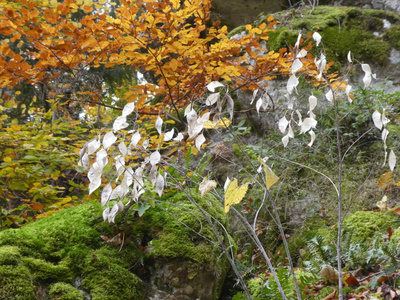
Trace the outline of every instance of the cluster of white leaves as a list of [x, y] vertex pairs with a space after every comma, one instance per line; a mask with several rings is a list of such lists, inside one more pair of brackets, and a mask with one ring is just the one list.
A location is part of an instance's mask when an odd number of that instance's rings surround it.
[[[384, 108], [381, 114], [377, 109], [373, 112], [372, 117], [375, 127], [381, 130], [381, 138], [383, 142], [384, 146], [384, 161], [383, 165], [385, 165], [387, 160], [387, 145], [386, 141], [389, 134], [389, 132], [387, 128], [387, 124], [391, 121], [387, 118], [386, 113]], [[389, 154], [389, 157], [388, 162], [390, 170], [393, 171], [396, 164], [396, 158], [395, 154], [392, 149]]]
[[[256, 102], [256, 108], [258, 115], [260, 110], [261, 109], [265, 111], [270, 105], [272, 106], [273, 104], [271, 99], [267, 91], [263, 91], [261, 94], [261, 95]], [[257, 97], [259, 93], [259, 89], [256, 89], [253, 93], [252, 99], [250, 103], [251, 104], [253, 104], [254, 101]]]

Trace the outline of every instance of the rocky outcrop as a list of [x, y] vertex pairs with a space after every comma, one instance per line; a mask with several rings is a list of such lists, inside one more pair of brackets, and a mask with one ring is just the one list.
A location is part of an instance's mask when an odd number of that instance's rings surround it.
[[[19, 229], [10, 229], [0, 233], [0, 299], [10, 300], [14, 299], [27, 300], [33, 299], [116, 300], [167, 299], [218, 299], [228, 268], [227, 262], [219, 249], [200, 236], [215, 240], [215, 236], [210, 227], [183, 193], [167, 194], [160, 206], [140, 208], [148, 211], [141, 217], [129, 215], [119, 216], [115, 224], [104, 223], [101, 217], [102, 207], [97, 203], [90, 203], [65, 210]], [[202, 199], [195, 195], [194, 199], [226, 227], [227, 220], [221, 206], [212, 201], [216, 199]]]

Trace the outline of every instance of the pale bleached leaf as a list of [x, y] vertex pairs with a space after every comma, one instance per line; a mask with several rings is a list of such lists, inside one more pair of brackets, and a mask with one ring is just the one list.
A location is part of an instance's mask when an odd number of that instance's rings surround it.
[[308, 132], [311, 128], [315, 128], [317, 124], [317, 122], [314, 118], [308, 117], [304, 119], [301, 126], [301, 132], [299, 133], [304, 133]]
[[148, 139], [144, 141], [142, 145], [144, 149], [147, 149], [149, 145], [149, 140]]
[[250, 103], [250, 105], [253, 104], [254, 101], [257, 95], [258, 91], [258, 90], [257, 88], [254, 92], [253, 90], [253, 94], [252, 99]]
[[383, 126], [386, 126], [390, 121], [386, 116], [386, 112], [384, 108], [383, 110], [382, 117], [382, 122]]
[[113, 190], [111, 185], [109, 182], [103, 189], [101, 195], [101, 203], [103, 207], [110, 199], [111, 194]]
[[298, 49], [300, 45], [301, 37], [301, 33], [300, 31], [297, 39], [297, 40], [295, 44], [295, 48]]
[[328, 89], [330, 90], [325, 94], [326, 99], [331, 102], [333, 101], [333, 94], [332, 89]]
[[201, 150], [201, 146], [206, 140], [203, 134], [201, 134], [196, 138], [195, 143], [196, 148], [200, 151]]
[[188, 126], [188, 132], [189, 138], [193, 138], [199, 134], [203, 129], [204, 126], [203, 123], [199, 124], [196, 123], [196, 125], [192, 127], [193, 126]]
[[113, 131], [118, 131], [125, 128], [129, 126], [129, 125], [126, 121], [126, 116], [120, 116], [116, 118], [113, 124]]
[[219, 100], [220, 96], [220, 94], [218, 93], [212, 93], [214, 94], [210, 94], [207, 98], [205, 104], [208, 106], [210, 106], [214, 104]]
[[100, 137], [98, 137], [92, 140], [88, 143], [87, 148], [88, 155], [90, 155], [97, 151], [100, 146], [101, 146]]
[[307, 51], [304, 49], [302, 49], [297, 53], [296, 58], [302, 58], [306, 56], [307, 55]]
[[288, 134], [283, 137], [282, 138], [282, 142], [285, 148], [288, 144], [289, 142], [289, 135]]
[[382, 140], [385, 144], [386, 142], [387, 137], [389, 133], [389, 132], [385, 127], [382, 131]]
[[108, 221], [108, 217], [110, 213], [110, 209], [108, 205], [103, 211], [102, 216], [103, 216], [103, 220], [106, 221]]
[[309, 133], [311, 137], [311, 139], [310, 143], [306, 146], [311, 147], [312, 147], [313, 144], [315, 140], [316, 136], [315, 132], [312, 130], [310, 130]]
[[184, 137], [182, 133], [180, 131], [177, 136], [178, 137], [176, 137], [172, 140], [177, 141], [179, 142], [182, 141]]
[[298, 79], [295, 75], [291, 75], [287, 83], [287, 89], [289, 94], [292, 94], [293, 90], [295, 90], [297, 86], [299, 83]]
[[230, 119], [233, 120], [234, 108], [234, 102], [231, 96], [228, 94], [226, 97], [227, 102], [226, 109], [230, 116]]
[[78, 163], [78, 166], [82, 167], [86, 169], [88, 169], [90, 160], [89, 161], [89, 156], [87, 152], [86, 151], [80, 159]]
[[159, 163], [161, 158], [161, 156], [158, 150], [157, 150], [153, 152], [150, 156], [149, 160], [150, 164], [154, 166], [155, 165]]
[[211, 113], [209, 112], [204, 113], [198, 120], [197, 123], [199, 124], [209, 121]]
[[158, 133], [161, 135], [162, 131], [162, 127], [163, 121], [160, 117], [159, 115], [155, 123], [155, 127]]
[[288, 128], [289, 128], [288, 131], [288, 135], [290, 138], [294, 138], [294, 133], [292, 129], [290, 122]]
[[157, 171], [157, 167], [154, 165], [153, 164], [150, 170], [149, 177], [149, 179], [151, 184], [154, 185], [156, 182], [158, 173]]
[[383, 126], [381, 113], [375, 110], [373, 114], [372, 113], [372, 117], [375, 127], [376, 127], [381, 130]]
[[286, 131], [287, 126], [289, 125], [289, 121], [287, 120], [285, 116], [283, 117], [278, 121], [278, 125], [279, 129], [282, 133], [285, 133]]
[[117, 138], [113, 133], [112, 131], [108, 131], [110, 132], [106, 133], [103, 139], [103, 147], [105, 150], [109, 150], [107, 149], [116, 142]]
[[98, 165], [101, 169], [105, 167], [108, 163], [108, 154], [106, 150], [102, 149], [96, 153], [96, 161]]
[[97, 177], [93, 179], [94, 180], [90, 182], [89, 187], [89, 195], [100, 187], [101, 183], [101, 177]]
[[97, 163], [99, 162], [94, 162], [88, 172], [87, 176], [90, 182], [92, 182], [96, 180], [97, 178], [101, 178], [102, 172], [102, 167]]
[[345, 90], [349, 103], [352, 103], [352, 98], [350, 96], [350, 92], [352, 88], [352, 87], [351, 85], [347, 85], [346, 88], [346, 92]]
[[203, 198], [205, 194], [206, 194], [217, 186], [217, 182], [213, 180], [210, 180], [206, 177], [204, 177], [200, 185], [199, 186], [199, 190], [201, 193], [201, 197]]
[[156, 183], [155, 189], [159, 196], [161, 197], [164, 189], [164, 182], [165, 184], [164, 178], [160, 173], [157, 178]]
[[320, 43], [322, 38], [320, 34], [318, 32], [314, 32], [312, 38], [313, 36], [313, 38], [316, 42], [316, 46], [318, 47]]
[[196, 126], [197, 122], [197, 114], [195, 110], [193, 108], [186, 116], [187, 122], [189, 127], [192, 127]]
[[347, 57], [348, 60], [351, 64], [352, 62], [351, 55], [351, 51], [349, 51]]
[[132, 168], [130, 167], [125, 170], [125, 171], [123, 180], [124, 184], [128, 187], [132, 185], [133, 181], [134, 173]]
[[259, 109], [260, 109], [263, 103], [263, 102], [262, 98], [259, 98], [256, 103], [256, 109], [257, 113], [259, 113]]
[[309, 95], [309, 107], [310, 111], [313, 111], [317, 105], [317, 98], [315, 96], [311, 95], [310, 97]]
[[361, 64], [362, 69], [365, 73], [365, 75], [363, 79], [364, 84], [364, 88], [366, 88], [370, 85], [372, 78], [372, 74], [370, 66], [367, 64]]
[[138, 131], [136, 132], [132, 135], [131, 141], [131, 145], [135, 147], [136, 147], [141, 138], [141, 136], [139, 132]]
[[390, 170], [393, 172], [394, 169], [396, 164], [396, 156], [393, 150], [391, 150], [389, 155], [388, 162]]
[[127, 103], [124, 107], [122, 112], [122, 116], [127, 116], [132, 113], [135, 107], [135, 103], [133, 102], [129, 102], [131, 103]]
[[109, 223], [113, 223], [115, 222], [115, 218], [119, 210], [119, 207], [117, 203], [115, 203], [113, 207], [109, 213], [108, 216], [108, 221]]
[[170, 141], [172, 138], [174, 134], [174, 128], [171, 129], [171, 130], [164, 134], [164, 141]]
[[124, 142], [120, 142], [118, 146], [120, 153], [124, 156], [126, 156], [128, 152], [128, 150]]
[[190, 113], [193, 108], [193, 106], [194, 105], [190, 104], [185, 108], [184, 115], [185, 117]]
[[231, 181], [229, 177], [227, 177], [224, 185], [224, 190], [226, 193], [227, 188], [229, 185]]
[[292, 74], [294, 74], [300, 69], [303, 67], [303, 64], [300, 59], [295, 59], [292, 65]]
[[121, 155], [119, 155], [113, 159], [115, 159], [115, 167], [117, 171], [117, 175], [118, 177], [124, 173], [125, 169], [125, 156]]
[[222, 87], [225, 86], [221, 83], [217, 81], [213, 81], [206, 86], [207, 88], [210, 92], [214, 93], [216, 88]]

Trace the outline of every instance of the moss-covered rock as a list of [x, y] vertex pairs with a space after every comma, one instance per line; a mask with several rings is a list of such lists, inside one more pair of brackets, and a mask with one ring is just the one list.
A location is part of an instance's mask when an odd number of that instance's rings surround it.
[[[164, 299], [176, 299], [180, 297], [198, 298], [203, 294], [208, 295], [207, 299], [217, 299], [228, 268], [227, 262], [219, 248], [210, 243], [217, 241], [214, 232], [194, 204], [190, 202], [185, 194], [178, 192], [165, 196], [157, 207], [148, 209], [140, 219], [134, 211], [118, 216], [116, 225], [103, 223], [101, 205], [94, 202], [65, 210], [19, 229], [11, 229], [0, 232], [0, 299], [36, 299], [39, 293], [54, 299], [79, 299], [84, 292], [94, 300], [137, 300], [149, 297], [144, 292], [154, 295], [165, 294]], [[202, 199], [195, 194], [191, 197], [204, 209], [215, 218], [212, 222], [220, 228], [220, 224], [227, 227], [227, 219], [222, 207], [214, 198]], [[139, 277], [148, 280], [147, 284]]]
[[58, 283], [52, 284], [49, 289], [50, 300], [83, 300], [84, 298], [82, 293], [77, 289], [71, 285], [66, 283], [60, 282]]

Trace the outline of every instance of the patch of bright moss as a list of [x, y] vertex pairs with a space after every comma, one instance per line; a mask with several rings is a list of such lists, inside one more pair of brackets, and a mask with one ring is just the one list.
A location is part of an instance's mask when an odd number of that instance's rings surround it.
[[65, 265], [61, 264], [55, 265], [42, 259], [39, 259], [31, 257], [23, 257], [23, 263], [31, 270], [34, 277], [38, 282], [55, 281], [71, 281], [73, 277], [70, 269]]
[[395, 25], [390, 27], [387, 32], [385, 36], [385, 38], [392, 44], [395, 49], [400, 50], [400, 23], [399, 25]]
[[2, 265], [0, 268], [0, 299], [27, 300], [35, 300], [35, 287], [33, 283], [33, 279], [31, 275], [30, 271], [26, 266], [22, 265]]
[[58, 283], [52, 284], [49, 289], [50, 300], [82, 300], [84, 299], [82, 293], [70, 284], [60, 282]]
[[18, 247], [14, 246], [4, 246], [0, 247], [0, 265], [15, 265], [21, 262], [22, 257], [20, 253], [20, 249]]

